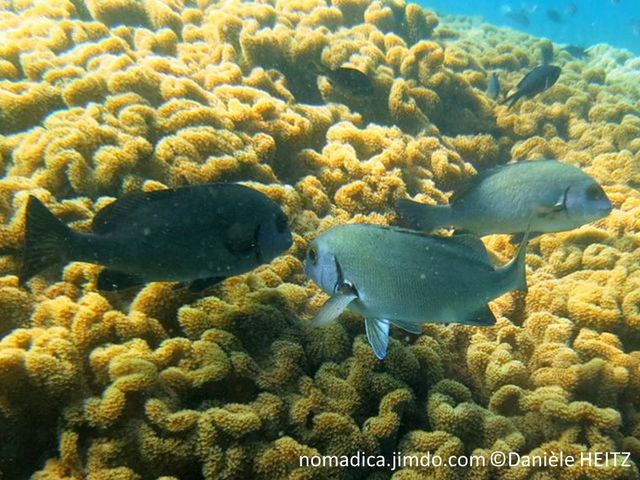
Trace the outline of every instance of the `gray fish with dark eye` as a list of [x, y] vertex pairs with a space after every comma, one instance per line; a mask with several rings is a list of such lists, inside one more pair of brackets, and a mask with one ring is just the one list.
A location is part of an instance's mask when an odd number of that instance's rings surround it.
[[364, 316], [367, 337], [377, 358], [382, 359], [386, 356], [389, 336], [389, 325], [393, 324], [411, 333], [419, 334], [423, 323], [460, 323], [479, 326], [493, 325], [496, 319], [486, 303], [511, 290], [526, 290], [525, 267], [526, 236], [513, 261], [501, 268], [494, 268], [482, 243], [477, 237], [466, 235], [447, 237], [433, 236], [399, 228], [362, 224], [349, 224], [331, 228], [312, 241], [304, 265], [305, 273], [330, 296], [313, 321], [314, 327], [335, 320], [346, 308]]
[[432, 206], [405, 199], [400, 200], [397, 205], [400, 215], [412, 228], [427, 231], [445, 227], [450, 227], [481, 236], [492, 234], [522, 234], [529, 226], [532, 233], [565, 231], [602, 218], [611, 212], [611, 204], [601, 186], [591, 177], [578, 168], [555, 160], [537, 161], [523, 161], [489, 169], [473, 177], [454, 194], [449, 205]]
[[328, 78], [332, 85], [349, 95], [356, 97], [370, 97], [374, 95], [374, 88], [373, 83], [370, 77], [361, 71], [355, 68], [346, 66], [342, 66], [335, 69], [330, 69], [318, 64], [321, 74]]
[[497, 74], [493, 71], [489, 80], [486, 92], [489, 97], [493, 100], [497, 100], [500, 95], [500, 83]]
[[556, 83], [561, 72], [560, 67], [553, 65], [542, 65], [534, 68], [517, 84], [515, 92], [505, 98], [503, 103], [510, 102], [507, 108], [511, 108], [520, 98], [525, 97], [530, 98], [546, 90]]
[[192, 291], [200, 291], [229, 277], [247, 272], [264, 263], [269, 262], [289, 248], [293, 241], [286, 217], [279, 205], [257, 190], [243, 185], [230, 183], [214, 183], [148, 192], [139, 192], [127, 194], [97, 212], [92, 223], [92, 233], [82, 233], [74, 231], [54, 216], [36, 197], [30, 196], [27, 204], [23, 263], [20, 279], [21, 285], [47, 267], [77, 261], [105, 265], [97, 280], [97, 289], [109, 291], [125, 289], [153, 281], [180, 281]]

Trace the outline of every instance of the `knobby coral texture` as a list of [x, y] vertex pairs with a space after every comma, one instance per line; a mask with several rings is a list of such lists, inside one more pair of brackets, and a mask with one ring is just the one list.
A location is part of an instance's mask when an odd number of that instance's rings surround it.
[[[602, 46], [582, 61], [557, 48], [554, 62], [564, 70], [553, 88], [508, 110], [484, 94], [492, 72], [498, 72], [504, 89], [510, 88], [539, 61], [539, 51], [550, 42], [461, 18], [443, 17], [398, 0], [269, 0], [262, 2], [191, 0], [4, 0], [0, 4], [0, 221], [0, 386], [0, 470], [6, 479], [255, 479], [315, 478], [424, 479], [628, 479], [639, 478], [640, 432], [640, 86], [637, 64], [626, 53]], [[511, 160], [556, 158], [584, 169], [601, 183], [615, 207], [609, 217], [571, 232], [544, 235], [532, 241], [527, 254], [529, 294], [510, 293], [490, 304], [499, 321], [493, 328], [426, 324], [420, 336], [392, 328], [388, 357], [378, 362], [365, 338], [362, 317], [346, 312], [337, 322], [315, 330], [308, 325], [327, 297], [302, 274], [302, 262], [308, 241], [333, 224], [357, 221], [395, 223], [394, 201], [409, 195], [426, 203], [446, 203], [450, 192], [476, 172]], [[96, 288], [98, 266], [76, 262], [33, 278], [27, 290], [17, 284], [26, 200], [34, 194], [72, 228], [87, 231], [95, 212], [126, 192], [216, 181], [246, 181], [281, 204], [294, 230], [294, 247], [269, 265], [228, 280], [200, 297], [166, 283], [151, 283], [138, 292], [101, 294]], [[489, 455], [496, 450], [530, 456], [553, 452], [628, 451], [632, 466], [416, 468], [313, 468], [300, 466], [300, 455], [353, 455], [360, 451], [389, 458], [394, 454]], [[357, 68], [372, 80], [373, 97], [354, 96], [312, 66]], [[504, 235], [484, 239], [498, 264], [514, 256], [514, 247]]]

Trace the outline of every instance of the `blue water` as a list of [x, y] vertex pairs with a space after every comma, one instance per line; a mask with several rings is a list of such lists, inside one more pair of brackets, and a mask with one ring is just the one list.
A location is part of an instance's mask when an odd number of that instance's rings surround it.
[[[627, 49], [640, 56], [640, 0], [621, 0], [616, 5], [610, 0], [576, 0], [572, 1], [534, 0], [417, 0], [422, 6], [443, 13], [471, 15], [481, 15], [489, 23], [500, 26], [508, 26], [514, 29], [535, 35], [548, 38], [558, 43], [566, 43], [585, 47], [598, 43], [607, 43], [613, 46]], [[509, 7], [513, 11], [525, 11], [530, 22], [527, 27], [508, 18], [504, 13]], [[559, 13], [561, 22], [557, 23], [549, 19], [547, 13], [550, 8]], [[572, 3], [576, 8], [574, 15], [568, 15], [567, 9]]]

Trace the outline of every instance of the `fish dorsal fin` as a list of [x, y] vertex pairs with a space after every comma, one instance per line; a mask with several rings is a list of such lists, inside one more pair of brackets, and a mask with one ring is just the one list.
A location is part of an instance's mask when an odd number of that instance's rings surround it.
[[477, 186], [483, 181], [492, 176], [500, 172], [507, 165], [501, 165], [479, 172], [475, 175], [461, 182], [454, 191], [449, 200], [449, 203], [451, 203], [462, 197]]
[[489, 265], [492, 265], [491, 261], [488, 254], [487, 250], [483, 242], [477, 236], [469, 234], [463, 234], [459, 235], [454, 235], [449, 238], [453, 241], [470, 249], [478, 260]]
[[171, 189], [166, 189], [147, 192], [134, 192], [126, 194], [97, 212], [92, 222], [92, 232], [99, 234], [105, 234], [111, 232], [117, 227], [123, 224], [130, 215], [138, 209], [146, 205], [150, 202], [167, 198], [175, 194], [175, 190]]

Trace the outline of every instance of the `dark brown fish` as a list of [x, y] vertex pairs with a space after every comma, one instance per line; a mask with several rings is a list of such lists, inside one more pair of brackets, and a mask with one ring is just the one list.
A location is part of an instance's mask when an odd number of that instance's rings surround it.
[[535, 68], [525, 75], [521, 81], [517, 84], [515, 92], [504, 99], [503, 103], [510, 102], [507, 108], [511, 108], [520, 98], [525, 97], [530, 98], [546, 90], [556, 83], [561, 72], [560, 67], [553, 65], [542, 65]]
[[373, 83], [370, 77], [361, 71], [351, 67], [343, 66], [333, 70], [329, 70], [324, 73], [332, 84], [346, 93], [358, 97], [371, 97], [374, 93]]
[[247, 272], [264, 263], [269, 262], [290, 247], [292, 240], [286, 218], [279, 205], [257, 190], [239, 184], [227, 183], [213, 183], [148, 192], [137, 192], [125, 195], [98, 212], [92, 221], [92, 233], [82, 233], [74, 231], [56, 217], [36, 197], [30, 196], [27, 205], [23, 265], [20, 277], [21, 285], [47, 267], [77, 261], [99, 264], [108, 267], [100, 272], [97, 282], [98, 289], [110, 291], [125, 289], [153, 281], [181, 281], [193, 291], [198, 291], [232, 276]]

